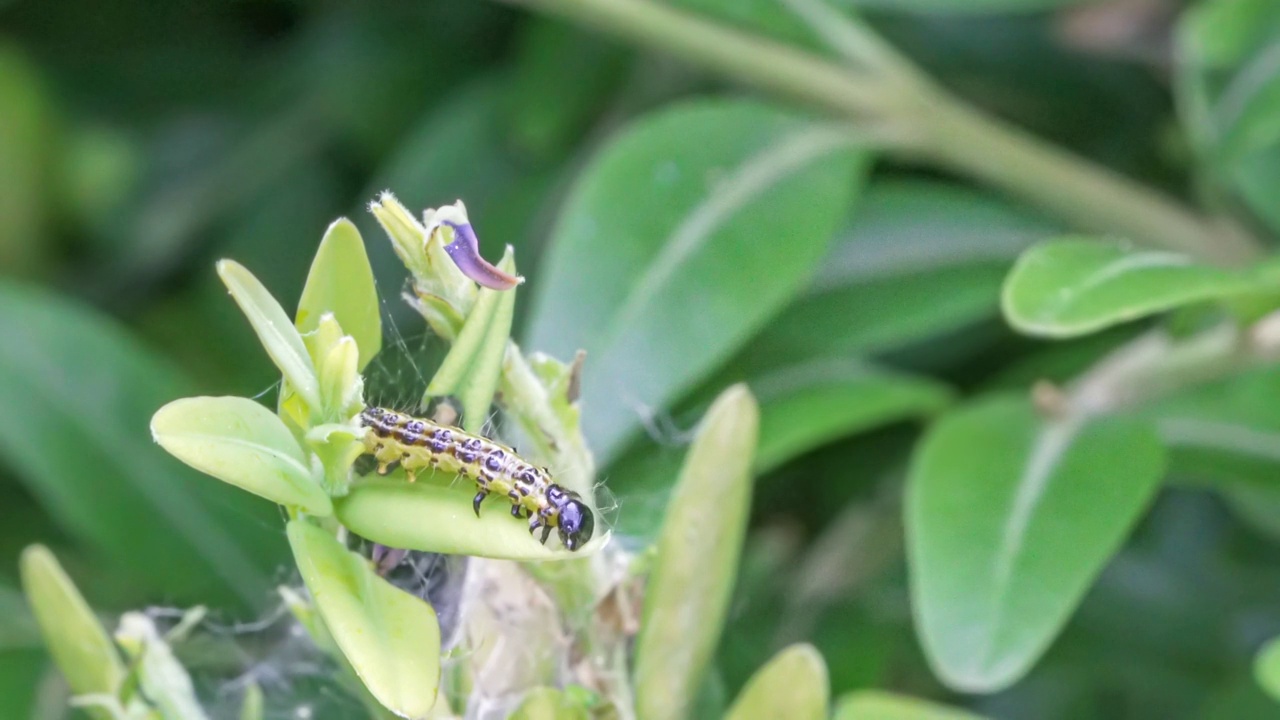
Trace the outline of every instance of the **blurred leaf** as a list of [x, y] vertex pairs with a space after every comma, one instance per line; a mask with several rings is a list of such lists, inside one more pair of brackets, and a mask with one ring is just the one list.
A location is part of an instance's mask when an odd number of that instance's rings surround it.
[[1230, 297], [1252, 292], [1275, 291], [1280, 280], [1273, 271], [1232, 271], [1196, 264], [1192, 258], [1178, 253], [1149, 250], [1085, 239], [1070, 238], [1057, 240], [1034, 247], [1021, 256], [1006, 280], [1002, 297], [1003, 310], [1009, 323], [1026, 334], [1059, 338], [1085, 334], [1192, 303]]
[[263, 694], [259, 685], [255, 682], [250, 682], [245, 689], [239, 716], [239, 720], [264, 720]]
[[572, 700], [567, 694], [554, 688], [538, 687], [528, 692], [516, 711], [510, 716], [510, 720], [588, 720], [588, 714], [586, 709]]
[[1177, 35], [1178, 43], [1180, 107], [1184, 121], [1212, 178], [1235, 194], [1274, 231], [1280, 230], [1280, 212], [1273, 200], [1280, 191], [1280, 82], [1277, 78], [1277, 42], [1280, 38], [1280, 12], [1272, 0], [1214, 0], [1197, 4], [1184, 15]]
[[838, 235], [806, 293], [769, 324], [734, 364], [753, 369], [775, 367], [805, 357], [886, 352], [969, 326], [998, 314], [999, 287], [1013, 259], [1028, 245], [1055, 232], [1053, 228], [1030, 213], [990, 196], [955, 184], [920, 180], [874, 181], [855, 208], [848, 228]]
[[684, 717], [693, 704], [721, 634], [732, 593], [750, 509], [752, 453], [757, 441], [760, 411], [747, 387], [739, 385], [727, 389], [714, 403], [701, 424], [671, 498], [646, 589], [640, 633], [636, 640], [634, 673], [637, 716], [643, 720], [673, 720]]
[[369, 260], [359, 230], [348, 220], [342, 217], [328, 228], [315, 255], [298, 307], [296, 323], [299, 332], [305, 335], [317, 329], [322, 314], [332, 313], [345, 333], [355, 338], [359, 351], [358, 369], [363, 369], [381, 348], [382, 340], [380, 305]]
[[842, 696], [837, 702], [833, 720], [983, 720], [980, 716], [961, 710], [926, 701], [876, 690], [865, 690]]
[[208, 720], [196, 696], [191, 678], [148, 616], [139, 612], [127, 612], [121, 618], [114, 637], [129, 658], [131, 666], [137, 673], [143, 697], [157, 709], [164, 720]]
[[[28, 601], [43, 634], [47, 646], [73, 693], [77, 695], [116, 695], [122, 686], [126, 672], [118, 651], [81, 594], [64, 572], [51, 552], [43, 546], [32, 545], [23, 552], [21, 560], [22, 584]], [[94, 709], [89, 712], [94, 718], [110, 718], [104, 710]]]
[[788, 301], [817, 265], [839, 220], [847, 211], [866, 163], [845, 132], [755, 102], [719, 100], [685, 104], [642, 119], [603, 150], [585, 170], [562, 213], [539, 282], [528, 345], [564, 358], [581, 348], [589, 352], [583, 380], [584, 427], [597, 455], [607, 462], [637, 428], [635, 407], [665, 405], [708, 374]]
[[815, 360], [809, 363], [792, 367], [749, 381], [749, 385], [762, 404], [760, 443], [756, 453], [755, 471], [763, 474], [802, 454], [834, 440], [879, 426], [940, 411], [950, 402], [952, 394], [946, 386], [928, 379], [881, 369], [855, 360]]
[[326, 516], [332, 514], [331, 500], [310, 474], [307, 457], [290, 431], [276, 415], [253, 400], [237, 397], [195, 397], [173, 401], [156, 412], [151, 423], [152, 437], [170, 453], [193, 468], [259, 496], [280, 504], [295, 507], [309, 514]]
[[1260, 649], [1255, 657], [1254, 668], [1254, 675], [1259, 685], [1276, 701], [1280, 701], [1280, 639], [1271, 639]]
[[139, 592], [163, 588], [166, 598], [222, 603], [233, 596], [252, 604], [260, 602], [269, 581], [264, 569], [274, 566], [279, 557], [278, 534], [264, 530], [262, 508], [239, 493], [188, 472], [149, 441], [146, 425], [154, 410], [180, 394], [178, 376], [104, 318], [42, 292], [20, 287], [0, 286], [0, 433], [0, 452], [22, 481], [66, 531], [110, 557], [115, 569], [140, 583]]
[[[886, 369], [852, 359], [818, 359], [768, 372], [746, 381], [760, 404], [761, 421], [754, 471], [759, 476], [832, 441], [904, 420], [934, 414], [950, 404], [952, 394], [948, 387], [932, 380]], [[628, 510], [618, 518], [618, 529], [626, 534], [650, 538], [662, 521], [666, 491], [676, 482], [682, 456], [644, 441], [609, 467], [609, 489], [622, 499]], [[693, 406], [702, 409], [700, 401]]]
[[725, 716], [725, 720], [771, 720], [777, 718], [824, 720], [828, 717], [828, 682], [826, 666], [821, 655], [811, 645], [802, 644], [789, 647], [781, 651], [755, 674], [743, 689]]
[[[536, 17], [525, 23], [516, 42], [515, 73], [508, 90], [504, 93], [514, 140], [526, 151], [541, 157], [551, 156], [564, 152], [577, 140], [610, 94], [616, 92], [627, 64], [628, 53], [615, 43], [559, 20]], [[573, 77], [573, 82], [565, 82], [566, 77]]]
[[1045, 421], [1022, 399], [995, 395], [943, 417], [927, 434], [916, 451], [908, 482], [905, 513], [912, 596], [918, 633], [933, 668], [948, 686], [970, 692], [989, 692], [1004, 688], [1020, 678], [1049, 646], [1085, 593], [1154, 496], [1165, 462], [1157, 435], [1149, 423], [1122, 417]]
[[39, 68], [29, 61], [19, 48], [5, 42], [0, 44], [0, 106], [5, 110], [0, 115], [0, 219], [0, 267], [5, 275], [29, 274], [45, 261], [52, 244], [46, 235], [48, 219], [49, 171], [55, 138], [55, 117]]
[[440, 638], [436, 615], [430, 605], [388, 583], [375, 573], [369, 561], [349, 551], [323, 530], [304, 521], [295, 520], [288, 523], [287, 532], [301, 574], [333, 639], [369, 691], [388, 709], [403, 717], [424, 718], [435, 703], [440, 675]]
[[279, 303], [261, 283], [245, 268], [234, 261], [224, 259], [216, 265], [219, 275], [255, 331], [264, 349], [290, 384], [313, 410], [321, 407], [316, 371], [301, 337]]
[[578, 558], [595, 553], [608, 542], [608, 533], [598, 531], [587, 545], [575, 552], [542, 545], [528, 530], [528, 524], [512, 518], [502, 502], [492, 501], [483, 508], [478, 519], [473, 510], [474, 487], [456, 481], [442, 486], [425, 477], [412, 484], [394, 475], [387, 479], [370, 479], [354, 483], [349, 494], [336, 502], [335, 511], [342, 523], [360, 536], [388, 546], [440, 553], [520, 560], [560, 560]]
[[[429, 384], [422, 402], [424, 408], [431, 398], [449, 395], [457, 396], [462, 404], [464, 429], [478, 433], [488, 420], [489, 410], [497, 389], [514, 313], [516, 289], [501, 291], [482, 287], [475, 304], [465, 321], [461, 332]], [[510, 274], [515, 274], [514, 252], [510, 247], [497, 267]]]

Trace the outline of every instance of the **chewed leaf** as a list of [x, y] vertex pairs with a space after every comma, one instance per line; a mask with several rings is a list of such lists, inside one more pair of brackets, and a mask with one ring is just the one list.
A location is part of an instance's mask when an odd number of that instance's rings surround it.
[[261, 283], [245, 268], [232, 260], [221, 260], [217, 266], [218, 273], [233, 297], [253, 327], [264, 348], [290, 385], [312, 408], [319, 408], [320, 404], [316, 371], [301, 336], [277, 301]]
[[511, 517], [509, 504], [500, 498], [492, 497], [484, 502], [478, 519], [473, 510], [474, 487], [459, 482], [457, 487], [445, 487], [421, 480], [411, 483], [401, 479], [389, 478], [368, 480], [354, 484], [349, 494], [336, 502], [335, 509], [339, 520], [354, 532], [368, 539], [391, 547], [433, 552], [516, 560], [559, 560], [580, 558], [595, 553], [609, 541], [609, 532], [599, 532], [581, 549], [571, 552], [557, 546], [553, 536], [546, 546], [528, 532], [528, 522]]
[[469, 278], [482, 286], [496, 290], [509, 290], [524, 282], [524, 278], [504, 271], [488, 262], [480, 254], [478, 240], [470, 223], [443, 222], [454, 230], [455, 240], [444, 247], [447, 253], [461, 271]]
[[354, 337], [359, 349], [359, 368], [363, 369], [378, 352], [382, 342], [380, 309], [372, 270], [363, 241], [356, 227], [345, 217], [332, 224], [326, 232], [314, 259], [299, 304], [295, 322], [300, 333], [315, 331], [323, 314], [332, 313], [345, 333]]
[[331, 636], [364, 685], [379, 702], [397, 715], [407, 718], [425, 718], [435, 703], [440, 675], [440, 634], [435, 612], [427, 603], [391, 585], [377, 575], [365, 559], [349, 551], [327, 532], [304, 521], [295, 520], [288, 523], [287, 532], [298, 567]]
[[62, 569], [54, 555], [45, 546], [33, 545], [24, 550], [20, 563], [23, 588], [49, 650], [73, 693], [80, 695], [104, 694], [115, 695], [123, 683], [126, 673], [118, 652], [91, 609]]
[[1089, 239], [1066, 238], [1035, 246], [1021, 256], [1006, 279], [1002, 295], [1002, 309], [1012, 327], [1027, 334], [1050, 337], [1073, 337], [1185, 305], [1257, 292], [1275, 292], [1279, 285], [1273, 272], [1266, 269], [1239, 271], [1199, 265], [1189, 256], [1165, 251], [1141, 250]]
[[328, 515], [333, 511], [329, 498], [312, 477], [305, 454], [283, 422], [266, 408], [249, 399], [237, 397], [194, 397], [171, 402], [155, 413], [151, 425], [153, 437], [166, 450], [193, 468], [279, 504], [296, 507], [309, 514]]

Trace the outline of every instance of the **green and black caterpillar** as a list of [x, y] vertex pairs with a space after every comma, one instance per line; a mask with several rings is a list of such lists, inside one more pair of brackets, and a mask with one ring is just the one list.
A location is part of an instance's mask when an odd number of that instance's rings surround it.
[[478, 517], [482, 503], [489, 494], [503, 495], [512, 505], [511, 514], [518, 518], [528, 518], [530, 534], [542, 528], [541, 542], [545, 543], [554, 527], [562, 543], [570, 551], [577, 550], [590, 540], [595, 525], [592, 511], [579, 495], [552, 482], [548, 468], [539, 468], [519, 457], [513, 449], [459, 429], [377, 407], [366, 407], [359, 416], [359, 423], [367, 429], [364, 441], [367, 452], [373, 454], [383, 475], [397, 462], [413, 481], [417, 472], [424, 469], [435, 469], [466, 476], [476, 483], [480, 489], [473, 499], [473, 507]]

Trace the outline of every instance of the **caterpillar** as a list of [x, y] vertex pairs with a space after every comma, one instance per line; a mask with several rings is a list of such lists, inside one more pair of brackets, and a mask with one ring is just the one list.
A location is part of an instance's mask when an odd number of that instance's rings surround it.
[[431, 468], [466, 476], [475, 482], [479, 489], [473, 500], [473, 508], [478, 518], [482, 503], [491, 494], [501, 495], [510, 501], [513, 518], [528, 518], [530, 534], [542, 528], [541, 542], [545, 544], [552, 530], [556, 529], [565, 548], [574, 552], [590, 540], [594, 527], [594, 514], [578, 494], [552, 482], [549, 470], [526, 462], [511, 448], [462, 430], [378, 407], [367, 407], [359, 414], [359, 424], [366, 429], [364, 441], [366, 452], [374, 455], [380, 475], [398, 463], [413, 482], [418, 471]]

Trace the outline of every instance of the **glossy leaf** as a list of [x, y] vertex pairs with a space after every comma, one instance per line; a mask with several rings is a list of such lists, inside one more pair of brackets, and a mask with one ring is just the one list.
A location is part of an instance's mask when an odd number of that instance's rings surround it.
[[[23, 589], [49, 650], [73, 693], [80, 695], [115, 695], [120, 689], [126, 674], [125, 667], [115, 646], [87, 603], [49, 550], [43, 546], [32, 545], [23, 552], [20, 562]], [[94, 711], [94, 717], [105, 717], [105, 713]]]
[[829, 697], [827, 670], [822, 657], [811, 645], [801, 644], [783, 649], [753, 675], [725, 715], [725, 720], [770, 720], [784, 717], [799, 720], [825, 720], [828, 716]]
[[[754, 466], [755, 474], [764, 474], [830, 442], [893, 423], [937, 413], [951, 403], [952, 391], [938, 382], [851, 359], [817, 359], [778, 369], [747, 380], [760, 405], [760, 430]], [[678, 476], [681, 459], [679, 453], [643, 442], [609, 468], [609, 488], [623, 501], [628, 511], [619, 515], [619, 531], [642, 537], [651, 537], [660, 524], [664, 510], [661, 501]]]
[[141, 589], [162, 589], [173, 601], [261, 603], [269, 585], [269, 571], [283, 558], [279, 534], [270, 530], [277, 511], [225, 485], [210, 482], [171, 458], [148, 438], [147, 423], [157, 408], [183, 393], [177, 374], [104, 317], [40, 291], [0, 284], [0, 433], [0, 453], [25, 486], [66, 532], [101, 553], [113, 572], [130, 580]]
[[249, 321], [267, 353], [293, 389], [313, 408], [320, 408], [316, 370], [300, 335], [280, 305], [270, 293], [246, 268], [231, 260], [221, 260], [217, 266], [218, 274]]
[[328, 515], [332, 513], [331, 501], [308, 470], [308, 458], [289, 430], [275, 414], [253, 400], [237, 397], [195, 397], [174, 401], [157, 411], [151, 422], [152, 437], [169, 452], [193, 468], [279, 504], [296, 507], [309, 514]]
[[844, 132], [756, 102], [719, 100], [684, 104], [642, 119], [608, 145], [585, 170], [564, 207], [539, 276], [529, 346], [566, 359], [582, 348], [589, 354], [583, 377], [583, 426], [596, 453], [606, 462], [638, 428], [636, 406], [658, 407], [679, 397], [740, 347], [795, 294], [816, 267], [841, 218], [845, 216], [866, 163]]
[[304, 335], [317, 329], [321, 316], [332, 312], [345, 333], [353, 337], [359, 349], [359, 368], [363, 369], [380, 350], [382, 341], [380, 306], [372, 270], [363, 241], [356, 226], [343, 217], [329, 227], [320, 243], [299, 302], [296, 320], [297, 330]]
[[1280, 85], [1273, 70], [1275, 44], [1280, 35], [1280, 13], [1270, 0], [1219, 0], [1198, 3], [1183, 14], [1177, 35], [1179, 110], [1206, 171], [1206, 176], [1235, 195], [1273, 230], [1280, 228], [1280, 215], [1273, 200], [1280, 187], [1280, 128], [1274, 120], [1280, 109]]
[[1274, 699], [1280, 702], [1280, 641], [1272, 639], [1259, 650], [1254, 660], [1254, 675], [1259, 685]]
[[1058, 232], [1052, 226], [1031, 213], [992, 196], [952, 183], [917, 180], [874, 181], [854, 208], [806, 291], [751, 341], [731, 366], [753, 374], [793, 364], [805, 358], [893, 352], [998, 316], [999, 288], [1011, 264], [1023, 249]]
[[694, 702], [719, 639], [731, 598], [750, 509], [752, 453], [757, 441], [759, 411], [754, 398], [744, 385], [728, 388], [708, 411], [689, 451], [671, 499], [646, 589], [640, 634], [636, 640], [634, 675], [638, 718], [642, 720], [664, 720], [684, 717]]
[[990, 692], [1006, 687], [1021, 677], [1047, 648], [1154, 496], [1165, 463], [1155, 428], [1141, 420], [1108, 416], [1085, 422], [1077, 420], [1043, 421], [1024, 399], [994, 396], [943, 417], [925, 436], [915, 454], [909, 476], [905, 512], [912, 598], [917, 630], [932, 667], [948, 686], [970, 692]]
[[983, 720], [980, 716], [962, 710], [923, 700], [876, 690], [865, 690], [845, 695], [839, 699], [832, 720]]
[[579, 558], [595, 553], [607, 543], [610, 534], [598, 523], [592, 540], [574, 553], [560, 548], [553, 532], [545, 547], [528, 530], [528, 524], [510, 517], [510, 504], [501, 498], [491, 498], [484, 503], [478, 519], [473, 510], [474, 486], [462, 480], [456, 480], [456, 486], [435, 484], [424, 478], [415, 483], [393, 476], [385, 479], [371, 479], [353, 484], [350, 494], [336, 501], [335, 512], [343, 524], [362, 536], [388, 546], [440, 553], [518, 560], [561, 560]]
[[[479, 432], [488, 419], [488, 412], [498, 385], [504, 355], [509, 338], [514, 309], [516, 291], [482, 288], [475, 303], [450, 351], [429, 384], [423, 400], [424, 406], [431, 397], [454, 395], [460, 399], [463, 412], [463, 427], [472, 432]], [[515, 270], [513, 250], [509, 248], [498, 268], [513, 275]]]
[[1023, 333], [1049, 337], [1072, 337], [1188, 304], [1280, 288], [1273, 273], [1234, 271], [1201, 265], [1184, 254], [1153, 250], [1141, 250], [1123, 245], [1071, 237], [1039, 245], [1021, 256], [1006, 280], [1002, 296], [1002, 308], [1010, 324]]
[[388, 583], [376, 574], [368, 561], [345, 548], [327, 532], [303, 520], [288, 523], [287, 532], [299, 570], [331, 636], [363, 683], [377, 700], [390, 710], [405, 718], [425, 718], [435, 702], [440, 674], [440, 636], [436, 615], [430, 605]]

